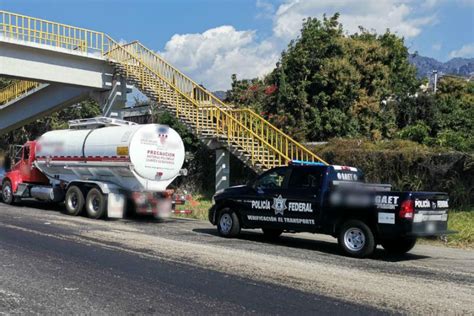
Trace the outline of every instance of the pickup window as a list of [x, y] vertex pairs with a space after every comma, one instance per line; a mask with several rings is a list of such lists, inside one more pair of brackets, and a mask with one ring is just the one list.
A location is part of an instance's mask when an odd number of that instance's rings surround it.
[[285, 175], [287, 172], [287, 168], [278, 168], [276, 169], [268, 172], [262, 175], [261, 177], [257, 179], [254, 186], [260, 189], [271, 189], [282, 188], [284, 183]]
[[288, 187], [294, 189], [319, 189], [321, 186], [323, 175], [323, 170], [317, 169], [308, 170], [308, 168], [294, 168], [291, 174]]

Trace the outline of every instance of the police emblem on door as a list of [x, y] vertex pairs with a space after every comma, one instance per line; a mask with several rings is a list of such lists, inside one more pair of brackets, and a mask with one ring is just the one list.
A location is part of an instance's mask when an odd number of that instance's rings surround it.
[[286, 204], [286, 199], [279, 195], [278, 197], [274, 198], [273, 199], [273, 203], [272, 207], [275, 211], [275, 215], [279, 214], [283, 215], [285, 210], [287, 209]]

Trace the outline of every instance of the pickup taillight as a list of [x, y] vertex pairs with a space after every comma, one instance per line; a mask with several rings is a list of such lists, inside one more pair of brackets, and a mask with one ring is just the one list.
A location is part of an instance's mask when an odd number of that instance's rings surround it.
[[403, 219], [413, 219], [414, 215], [414, 201], [412, 200], [406, 200], [401, 203], [399, 214], [399, 217]]

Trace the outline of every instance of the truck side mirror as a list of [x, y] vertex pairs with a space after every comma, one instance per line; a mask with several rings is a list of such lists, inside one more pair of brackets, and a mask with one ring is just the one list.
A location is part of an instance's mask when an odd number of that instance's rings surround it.
[[4, 161], [4, 165], [5, 171], [10, 171], [11, 169], [12, 162], [11, 159], [10, 155], [6, 155]]

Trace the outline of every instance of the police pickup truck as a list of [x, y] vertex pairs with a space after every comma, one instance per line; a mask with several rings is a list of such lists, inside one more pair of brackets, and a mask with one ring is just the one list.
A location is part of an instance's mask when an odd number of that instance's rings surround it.
[[358, 168], [332, 165], [330, 166], [317, 163], [293, 162], [288, 165], [269, 170], [247, 185], [231, 187], [217, 192], [213, 198], [213, 205], [209, 211], [209, 221], [217, 227], [219, 234], [224, 237], [236, 237], [242, 228], [261, 228], [267, 237], [276, 238], [284, 232], [306, 232], [327, 234], [337, 238], [341, 250], [347, 255], [360, 258], [372, 255], [378, 243], [382, 245], [386, 251], [399, 254], [405, 253], [414, 247], [418, 236], [436, 236], [453, 233], [447, 230], [448, 210], [448, 197], [446, 193], [434, 192], [393, 192], [390, 185], [365, 183], [363, 174]]

